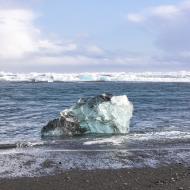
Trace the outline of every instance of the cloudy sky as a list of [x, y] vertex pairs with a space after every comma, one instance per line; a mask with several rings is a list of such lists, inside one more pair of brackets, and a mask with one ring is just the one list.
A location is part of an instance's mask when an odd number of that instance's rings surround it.
[[108, 0], [6, 0], [0, 0], [0, 71], [21, 72], [88, 72], [86, 71], [94, 72], [105, 71], [109, 72], [126, 71], [167, 71], [190, 70], [190, 0]]

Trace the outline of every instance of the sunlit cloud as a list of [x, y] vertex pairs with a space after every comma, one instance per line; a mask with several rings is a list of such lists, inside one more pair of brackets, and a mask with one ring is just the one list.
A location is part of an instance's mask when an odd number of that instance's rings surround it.
[[[87, 68], [93, 67], [94, 68], [104, 68], [110, 65], [114, 68], [121, 67], [125, 66], [127, 70], [131, 68], [138, 69], [151, 68], [155, 67], [160, 68], [168, 64], [183, 65], [187, 66], [190, 61], [190, 40], [189, 36], [190, 30], [190, 1], [182, 1], [177, 4], [170, 4], [148, 7], [144, 7], [138, 12], [132, 12], [125, 15], [125, 20], [134, 24], [129, 24], [128, 27], [133, 27], [134, 32], [136, 24], [139, 31], [140, 28], [145, 31], [147, 36], [151, 32], [153, 43], [153, 45], [157, 51], [145, 52], [137, 52], [133, 51], [129, 53], [125, 48], [123, 49], [105, 48], [103, 43], [99, 43], [98, 40], [91, 40], [90, 34], [86, 31], [83, 31], [68, 39], [51, 31], [43, 31], [38, 21], [41, 17], [40, 14], [31, 9], [17, 6], [2, 8], [0, 8], [0, 66], [1, 70], [9, 70], [13, 68], [17, 68], [21, 70], [25, 67], [38, 69], [41, 68], [41, 70], [50, 68], [53, 69], [57, 66], [61, 68], [72, 66], [83, 66]], [[134, 47], [138, 46], [137, 41]], [[135, 36], [131, 36], [131, 38], [135, 38]]]
[[127, 15], [127, 18], [129, 21], [139, 23], [137, 22], [142, 22], [146, 19], [145, 18], [143, 15], [135, 13], [131, 13]]
[[[182, 1], [177, 4], [161, 5], [153, 7], [148, 7], [142, 10], [138, 13], [132, 13], [140, 18], [141, 17], [145, 19], [139, 20], [141, 24], [140, 26], [150, 33], [154, 35], [155, 39], [153, 43], [158, 49], [162, 51], [160, 55], [160, 60], [167, 62], [171, 62], [176, 61], [179, 63], [188, 65], [190, 61], [189, 53], [190, 51], [190, 40], [189, 36], [190, 30], [190, 1]], [[129, 18], [128, 21], [138, 24], [135, 20]]]

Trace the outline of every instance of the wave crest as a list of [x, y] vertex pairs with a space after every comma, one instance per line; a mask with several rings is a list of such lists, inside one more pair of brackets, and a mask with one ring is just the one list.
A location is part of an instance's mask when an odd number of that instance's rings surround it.
[[5, 81], [26, 82], [70, 82], [101, 81], [126, 81], [155, 82], [190, 82], [190, 72], [188, 71], [182, 71], [178, 72], [151, 72], [135, 73], [131, 72], [127, 73], [123, 72], [115, 73], [74, 73], [67, 74], [51, 73], [27, 73], [29, 74], [18, 73], [0, 72], [0, 81]]

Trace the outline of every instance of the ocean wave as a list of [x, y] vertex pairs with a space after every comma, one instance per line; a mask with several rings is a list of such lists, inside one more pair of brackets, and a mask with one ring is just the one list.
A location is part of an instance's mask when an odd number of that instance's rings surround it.
[[190, 138], [190, 132], [176, 131], [164, 131], [160, 132], [151, 132], [142, 134], [140, 133], [129, 134], [124, 136], [114, 136], [107, 138], [96, 138], [96, 139], [84, 142], [84, 145], [103, 144], [121, 145], [122, 144], [127, 142], [128, 141], [155, 141], [162, 142], [166, 140], [189, 140]]
[[28, 142], [26, 141], [21, 142], [23, 141], [21, 141], [17, 141], [19, 142], [11, 143], [0, 143], [0, 150], [13, 149], [17, 148], [21, 148], [36, 147], [41, 146], [45, 144], [44, 142], [32, 142], [28, 141]]
[[26, 74], [22, 73], [17, 73], [3, 72], [4, 71], [0, 72], [0, 81], [5, 81], [26, 82], [75, 82], [96, 81], [116, 81], [147, 82], [190, 82], [190, 71], [170, 72], [147, 72], [135, 73], [131, 72], [127, 73], [123, 72], [113, 73], [71, 73], [67, 74], [63, 73], [62, 74], [58, 73], [30, 73]]

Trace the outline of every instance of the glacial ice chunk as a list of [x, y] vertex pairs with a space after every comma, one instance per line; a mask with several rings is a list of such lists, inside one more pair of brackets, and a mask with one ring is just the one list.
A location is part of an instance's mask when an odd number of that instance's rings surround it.
[[59, 118], [49, 122], [46, 126], [42, 128], [42, 136], [54, 136], [61, 135], [70, 136], [79, 135], [87, 133], [102, 133], [113, 134], [128, 133], [129, 131], [130, 120], [132, 116], [133, 110], [133, 106], [126, 95], [118, 96], [114, 96], [110, 94], [103, 94], [90, 98], [82, 98], [74, 105], [68, 109], [66, 109], [60, 113], [60, 117]]

